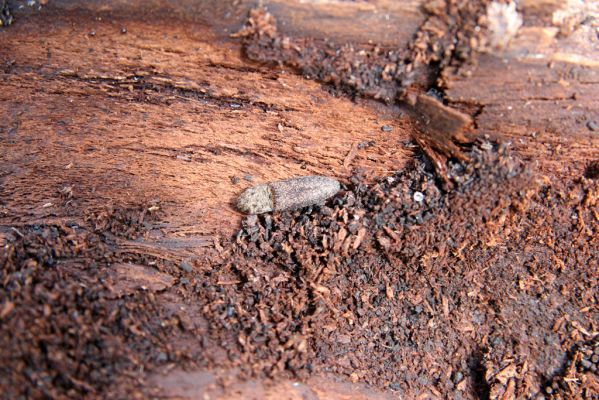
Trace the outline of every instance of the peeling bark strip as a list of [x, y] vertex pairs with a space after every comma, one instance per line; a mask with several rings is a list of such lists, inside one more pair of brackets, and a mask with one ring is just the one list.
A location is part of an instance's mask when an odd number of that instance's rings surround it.
[[464, 162], [470, 162], [469, 157], [453, 141], [464, 144], [472, 142], [472, 139], [463, 133], [471, 126], [473, 122], [471, 117], [452, 108], [444, 105], [439, 101], [429, 96], [420, 94], [416, 97], [413, 107], [417, 116], [417, 127], [412, 134], [413, 138], [430, 160], [442, 181], [444, 188], [448, 189], [453, 186], [446, 167], [447, 159], [451, 157]]
[[468, 161], [454, 141], [465, 143], [469, 142], [463, 132], [472, 122], [470, 117], [427, 96], [421, 94], [438, 84], [439, 73], [446, 67], [458, 67], [470, 60], [480, 50], [486, 48], [485, 15], [489, 1], [464, 1], [448, 0], [435, 2], [426, 6], [429, 17], [423, 24], [408, 47], [404, 49], [383, 49], [377, 46], [357, 46], [350, 44], [339, 46], [329, 42], [319, 42], [312, 39], [293, 39], [279, 33], [273, 16], [261, 8], [251, 10], [247, 26], [232, 36], [244, 38], [246, 55], [255, 61], [284, 63], [306, 75], [330, 84], [353, 95], [359, 95], [387, 102], [406, 102], [413, 107], [422, 131], [414, 138], [432, 161], [438, 174], [448, 187], [449, 180], [442, 157], [454, 157], [462, 161]]
[[321, 203], [338, 192], [340, 188], [339, 182], [331, 178], [319, 176], [305, 176], [259, 185], [245, 190], [238, 199], [237, 205], [240, 211], [250, 214], [259, 214], [274, 211], [283, 211], [297, 209]]

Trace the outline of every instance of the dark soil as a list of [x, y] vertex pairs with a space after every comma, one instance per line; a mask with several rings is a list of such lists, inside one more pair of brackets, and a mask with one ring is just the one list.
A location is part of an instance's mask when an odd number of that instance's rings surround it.
[[544, 388], [544, 392], [550, 399], [579, 398], [595, 398], [599, 392], [599, 380], [597, 376], [597, 371], [599, 367], [599, 335], [595, 335], [593, 339], [575, 345], [569, 355], [563, 372], [559, 375], [550, 380]]
[[[314, 371], [330, 371], [406, 394], [423, 389], [457, 398], [513, 390], [518, 398], [538, 393], [540, 383], [559, 373], [568, 349], [578, 341], [589, 340], [597, 325], [597, 261], [598, 255], [597, 182], [583, 179], [561, 187], [537, 181], [529, 170], [499, 149], [499, 154], [475, 148], [470, 156], [477, 160], [471, 167], [449, 166], [455, 177], [463, 182], [458, 190], [446, 195], [435, 183], [435, 178], [420, 165], [369, 188], [361, 184], [358, 176], [330, 206], [294, 213], [249, 217], [238, 237], [237, 257], [220, 267], [220, 275], [239, 284], [226, 286], [209, 296], [210, 303], [221, 303], [213, 315], [213, 333], [223, 341], [230, 338], [230, 352], [243, 354], [239, 364], [274, 377], [284, 370], [301, 376]], [[514, 370], [509, 377], [496, 376], [510, 364]], [[422, 202], [414, 201], [415, 192], [425, 195]]]
[[[599, 251], [598, 182], [582, 177], [573, 182], [553, 183], [539, 179], [501, 146], [475, 146], [469, 155], [475, 161], [467, 167], [451, 163], [447, 166], [460, 187], [449, 194], [442, 191], [424, 163], [417, 160], [411, 168], [366, 187], [358, 175], [327, 205], [299, 211], [248, 217], [224, 260], [195, 264], [191, 274], [166, 264], [120, 252], [114, 239], [140, 230], [139, 209], [110, 211], [94, 220], [105, 221], [90, 228], [73, 226], [37, 226], [7, 233], [1, 259], [0, 330], [3, 392], [9, 396], [50, 397], [141, 393], [144, 373], [168, 361], [194, 365], [237, 367], [245, 375], [306, 377], [313, 373], [332, 372], [406, 395], [422, 389], [454, 398], [484, 397], [510, 391], [518, 397], [531, 396], [541, 391], [590, 398], [596, 394], [597, 372], [592, 354], [598, 321], [597, 266]], [[141, 290], [115, 300], [107, 277], [115, 261], [147, 263], [178, 278], [176, 285], [165, 295]], [[190, 308], [186, 313], [172, 313], [173, 300]], [[572, 382], [570, 375], [587, 377]]]
[[[116, 209], [102, 215], [101, 219], [112, 221], [104, 227], [104, 234], [97, 234], [75, 224], [56, 226], [33, 226], [12, 230], [6, 234], [7, 242], [0, 252], [0, 305], [0, 385], [3, 398], [40, 398], [79, 397], [83, 395], [135, 395], [131, 385], [111, 386], [116, 382], [139, 379], [144, 367], [159, 352], [169, 347], [168, 337], [173, 329], [172, 324], [164, 324], [167, 319], [153, 293], [139, 291], [116, 300], [109, 300], [111, 282], [109, 278], [110, 266], [115, 260], [146, 262], [131, 256], [116, 257], [113, 235], [126, 236], [139, 229], [137, 210]], [[123, 230], [118, 230], [119, 223]]]

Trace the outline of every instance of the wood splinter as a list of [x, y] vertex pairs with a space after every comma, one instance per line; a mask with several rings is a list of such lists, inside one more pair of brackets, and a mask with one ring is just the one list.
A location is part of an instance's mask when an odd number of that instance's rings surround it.
[[420, 93], [414, 100], [408, 102], [413, 108], [417, 116], [417, 127], [413, 134], [413, 138], [432, 162], [437, 173], [441, 178], [446, 186], [451, 186], [447, 170], [446, 163], [448, 158], [453, 158], [469, 163], [469, 158], [453, 141], [463, 144], [472, 143], [472, 139], [466, 136], [465, 132], [474, 123], [470, 116], [443, 104], [435, 98]]

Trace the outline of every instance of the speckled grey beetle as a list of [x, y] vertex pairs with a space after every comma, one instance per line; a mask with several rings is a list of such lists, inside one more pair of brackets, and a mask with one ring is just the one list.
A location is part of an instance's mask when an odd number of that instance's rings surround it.
[[340, 188], [339, 182], [332, 178], [321, 176], [303, 176], [259, 185], [246, 189], [240, 196], [237, 202], [237, 206], [240, 211], [250, 214], [259, 214], [274, 211], [280, 211], [291, 210], [322, 203], [328, 198], [336, 194]]

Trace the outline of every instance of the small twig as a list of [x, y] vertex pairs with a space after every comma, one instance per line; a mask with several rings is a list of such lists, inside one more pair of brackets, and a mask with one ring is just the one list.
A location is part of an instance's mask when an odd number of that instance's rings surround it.
[[233, 285], [241, 283], [241, 281], [237, 280], [233, 281], [221, 281], [217, 282], [217, 285]]

